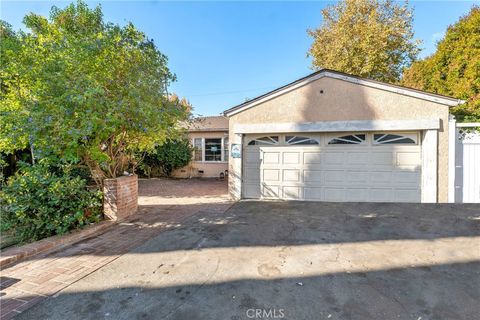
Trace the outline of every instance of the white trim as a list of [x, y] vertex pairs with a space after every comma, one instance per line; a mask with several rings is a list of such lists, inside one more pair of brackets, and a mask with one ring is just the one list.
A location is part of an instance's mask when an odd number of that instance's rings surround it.
[[421, 198], [421, 203], [437, 203], [437, 172], [438, 174], [437, 165], [438, 137], [438, 133], [437, 130], [427, 130], [423, 132], [422, 151], [422, 175]]
[[230, 111], [226, 110], [223, 114], [229, 117], [250, 108], [269, 100], [289, 92], [324, 77], [328, 77], [352, 83], [374, 88], [421, 99], [446, 105], [452, 107], [465, 103], [465, 101], [451, 98], [444, 98], [430, 93], [417, 91], [412, 89], [399, 87], [367, 79], [361, 79], [347, 75], [339, 74], [329, 71], [322, 71], [318, 73], [315, 73], [311, 76], [304, 79], [281, 90], [272, 93], [262, 98], [245, 104], [241, 107]]
[[455, 203], [455, 173], [456, 169], [455, 165], [456, 149], [455, 151], [456, 145], [456, 121], [454, 116], [450, 115], [449, 117], [448, 130], [448, 143], [449, 147], [448, 158], [448, 203]]
[[440, 129], [440, 119], [424, 119], [422, 120], [365, 120], [343, 121], [331, 121], [313, 122], [297, 123], [293, 122], [289, 123], [271, 123], [249, 124], [235, 124], [232, 131], [237, 134], [256, 133], [288, 133], [311, 132], [341, 132], [364, 131], [397, 131]]
[[456, 127], [480, 127], [480, 122], [475, 122], [477, 123], [456, 123]]

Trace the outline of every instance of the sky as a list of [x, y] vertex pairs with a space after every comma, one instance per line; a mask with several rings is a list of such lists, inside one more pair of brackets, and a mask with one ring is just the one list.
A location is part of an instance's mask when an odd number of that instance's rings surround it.
[[[153, 39], [161, 52], [168, 56], [169, 69], [178, 77], [168, 90], [191, 101], [196, 115], [217, 115], [229, 108], [311, 73], [311, 59], [305, 55], [312, 42], [306, 31], [321, 25], [320, 9], [334, 2], [318, 1], [301, 2], [291, 1], [242, 2], [224, 1], [207, 2], [197, 1], [192, 2], [126, 1], [86, 1], [91, 7], [101, 4], [105, 20], [123, 25], [130, 22]], [[421, 58], [434, 53], [436, 42], [442, 38], [448, 26], [454, 23], [475, 4], [480, 4], [480, 1], [409, 1], [414, 10], [414, 24], [415, 38], [423, 40]], [[62, 8], [70, 2], [61, 1], [0, 1], [0, 18], [8, 22], [16, 29], [24, 28], [22, 20], [27, 13], [32, 12], [47, 16], [53, 3]]]

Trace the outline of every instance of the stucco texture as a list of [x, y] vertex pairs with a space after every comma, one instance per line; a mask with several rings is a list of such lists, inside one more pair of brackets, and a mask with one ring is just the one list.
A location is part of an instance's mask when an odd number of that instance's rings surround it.
[[[371, 120], [403, 120], [440, 119], [440, 128], [438, 132], [438, 193], [437, 197], [439, 202], [447, 202], [448, 196], [448, 129], [449, 107], [445, 105], [413, 97], [332, 78], [325, 77], [314, 81], [231, 116], [229, 120], [229, 126], [231, 141], [235, 143], [233, 139], [236, 124], [279, 123], [329, 121]], [[239, 174], [239, 164], [231, 161], [230, 166], [231, 177]]]

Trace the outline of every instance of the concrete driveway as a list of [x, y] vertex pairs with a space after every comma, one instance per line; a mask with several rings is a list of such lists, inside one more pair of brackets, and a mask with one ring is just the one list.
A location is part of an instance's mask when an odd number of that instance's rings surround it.
[[180, 227], [166, 231], [20, 315], [20, 319], [305, 319], [477, 319], [480, 312], [480, 209], [478, 205], [399, 204], [276, 202], [242, 201], [223, 213], [206, 210], [185, 220]]

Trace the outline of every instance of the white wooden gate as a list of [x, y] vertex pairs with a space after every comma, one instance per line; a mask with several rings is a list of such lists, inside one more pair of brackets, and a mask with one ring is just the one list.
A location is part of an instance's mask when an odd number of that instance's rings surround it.
[[480, 203], [480, 131], [474, 129], [480, 127], [480, 123], [471, 123], [467, 124], [458, 123], [456, 132], [455, 163], [455, 202], [466, 203]]

